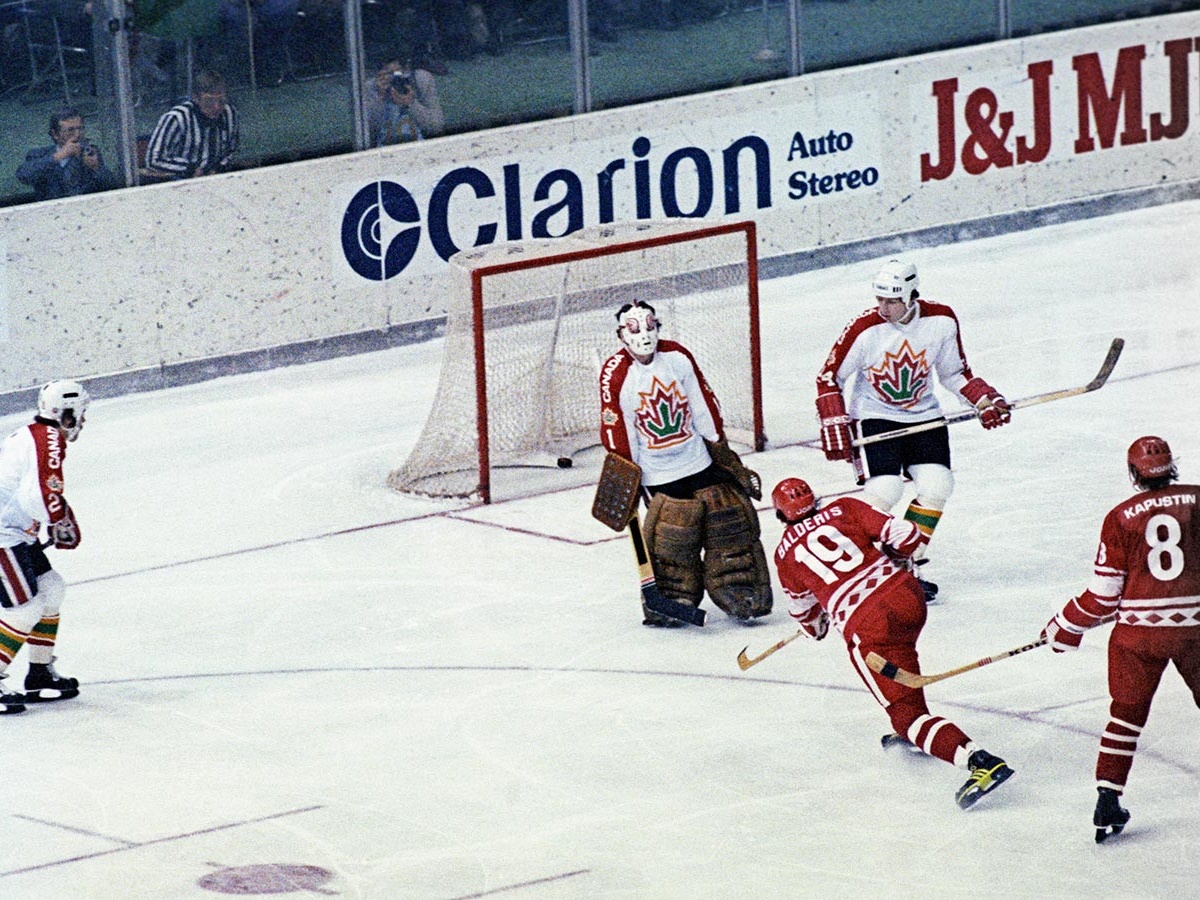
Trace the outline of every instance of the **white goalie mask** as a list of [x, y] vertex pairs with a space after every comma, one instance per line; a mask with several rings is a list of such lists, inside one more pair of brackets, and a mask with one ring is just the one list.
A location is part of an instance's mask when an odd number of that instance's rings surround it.
[[619, 323], [617, 331], [619, 337], [636, 356], [649, 356], [655, 353], [659, 337], [660, 324], [652, 307], [642, 301], [635, 301], [622, 307], [616, 315]]
[[84, 426], [86, 412], [91, 398], [85, 388], [77, 382], [70, 380], [48, 382], [41, 390], [38, 399], [38, 417], [56, 423], [65, 433], [68, 441], [75, 441]]

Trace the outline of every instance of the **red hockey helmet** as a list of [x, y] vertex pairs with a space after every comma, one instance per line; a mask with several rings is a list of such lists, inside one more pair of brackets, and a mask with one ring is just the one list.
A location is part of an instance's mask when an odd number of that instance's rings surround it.
[[1166, 440], [1156, 436], [1143, 436], [1133, 442], [1127, 452], [1127, 462], [1131, 478], [1140, 481], [1147, 481], [1174, 476], [1175, 468], [1170, 448]]
[[816, 499], [809, 485], [800, 478], [789, 477], [778, 483], [771, 494], [774, 508], [785, 521], [792, 522], [798, 521], [813, 512], [816, 507]]

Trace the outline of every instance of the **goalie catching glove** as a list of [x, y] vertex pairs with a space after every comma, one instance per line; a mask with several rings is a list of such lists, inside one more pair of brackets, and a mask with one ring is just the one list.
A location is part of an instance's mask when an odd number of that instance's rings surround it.
[[714, 464], [731, 475], [746, 494], [754, 500], [761, 500], [762, 496], [761, 479], [757, 472], [745, 466], [740, 457], [729, 445], [727, 440], [723, 438], [715, 442], [704, 440]]
[[973, 377], [961, 389], [962, 396], [975, 407], [981, 423], [986, 430], [1000, 427], [1011, 421], [1011, 411], [1007, 400], [997, 391], [981, 378]]
[[831, 461], [851, 461], [853, 454], [852, 436], [849, 425], [850, 421], [841, 392], [836, 390], [819, 393], [816, 402], [817, 411], [821, 426], [821, 442], [826, 458]]
[[64, 515], [57, 521], [49, 524], [48, 531], [50, 539], [56, 548], [66, 550], [74, 549], [79, 546], [81, 535], [77, 521], [71, 508], [67, 506]]

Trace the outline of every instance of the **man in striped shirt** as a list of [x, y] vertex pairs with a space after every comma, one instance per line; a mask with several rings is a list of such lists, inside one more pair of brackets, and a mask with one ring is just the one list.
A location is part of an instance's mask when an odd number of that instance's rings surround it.
[[1098, 843], [1122, 830], [1131, 816], [1119, 803], [1159, 682], [1169, 663], [1176, 668], [1199, 707], [1200, 697], [1200, 485], [1176, 483], [1179, 475], [1169, 445], [1160, 436], [1144, 436], [1134, 441], [1127, 451], [1128, 471], [1137, 493], [1112, 508], [1103, 521], [1092, 577], [1085, 592], [1070, 600], [1043, 630], [1055, 653], [1077, 649], [1086, 629], [1116, 619], [1108, 646], [1108, 681], [1111, 698], [1109, 721], [1101, 738], [1096, 770], [1098, 800], [1093, 819]]
[[235, 107], [228, 102], [224, 76], [217, 72], [205, 69], [196, 76], [193, 96], [168, 110], [159, 120], [148, 142], [145, 165], [152, 172], [177, 179], [201, 176], [231, 170], [240, 140], [239, 117]]

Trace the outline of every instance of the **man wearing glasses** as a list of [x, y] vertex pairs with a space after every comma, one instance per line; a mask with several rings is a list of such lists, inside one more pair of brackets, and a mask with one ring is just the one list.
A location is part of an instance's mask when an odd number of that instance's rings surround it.
[[85, 127], [81, 116], [75, 109], [65, 109], [50, 115], [49, 134], [54, 144], [29, 150], [24, 162], [18, 169], [17, 176], [20, 181], [33, 187], [36, 200], [46, 200], [107, 190], [118, 186], [118, 180], [105, 165], [98, 148], [85, 138]]
[[148, 142], [145, 165], [151, 173], [177, 179], [188, 178], [228, 171], [236, 167], [233, 158], [240, 142], [239, 119], [236, 109], [227, 100], [225, 78], [219, 73], [207, 69], [196, 76], [193, 96], [168, 110], [159, 120]]

